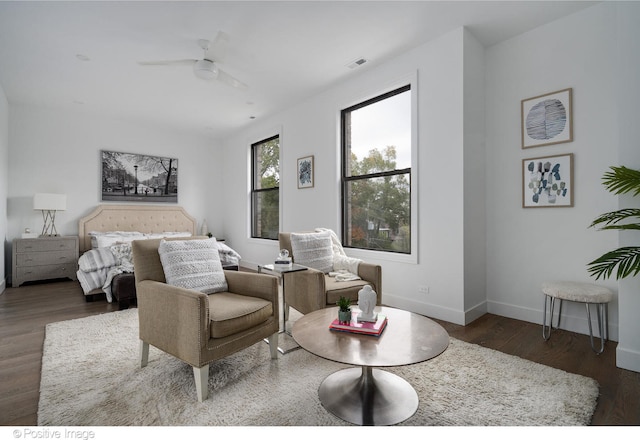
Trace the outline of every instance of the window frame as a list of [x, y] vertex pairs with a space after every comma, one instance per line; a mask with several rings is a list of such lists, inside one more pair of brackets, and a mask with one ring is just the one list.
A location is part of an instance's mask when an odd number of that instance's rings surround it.
[[[339, 211], [340, 230], [344, 247], [348, 249], [349, 255], [358, 258], [383, 260], [414, 264], [418, 263], [418, 160], [418, 89], [417, 71], [398, 79], [384, 87], [379, 88], [375, 91], [340, 108], [337, 115], [338, 125], [338, 136], [340, 201]], [[411, 167], [352, 178], [347, 178], [347, 171], [348, 161], [346, 157], [345, 139], [346, 129], [343, 116], [344, 112], [356, 110], [395, 95], [409, 90], [411, 103]], [[410, 211], [410, 253], [386, 250], [370, 249], [346, 246], [347, 213], [346, 206], [347, 199], [346, 194], [348, 182], [365, 178], [380, 177], [391, 175], [405, 174], [409, 169]]]
[[282, 178], [281, 167], [281, 137], [280, 132], [272, 135], [268, 136], [250, 144], [250, 161], [251, 167], [250, 180], [249, 211], [250, 215], [249, 224], [249, 239], [278, 241], [278, 237], [271, 238], [269, 237], [258, 236], [255, 234], [257, 223], [255, 200], [256, 195], [262, 193], [276, 192], [278, 195], [278, 233], [280, 230], [280, 226], [282, 215], [282, 207], [280, 189], [280, 185], [267, 188], [256, 188], [258, 176], [257, 171], [257, 147], [278, 138], [278, 173], [280, 177], [279, 184]]

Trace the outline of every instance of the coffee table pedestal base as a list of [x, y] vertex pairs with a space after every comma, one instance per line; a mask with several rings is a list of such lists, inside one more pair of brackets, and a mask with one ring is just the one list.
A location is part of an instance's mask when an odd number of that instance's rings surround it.
[[339, 371], [328, 376], [321, 384], [318, 392], [321, 403], [331, 413], [344, 420], [357, 425], [393, 425], [401, 422], [412, 416], [417, 410], [419, 401], [417, 393], [407, 381], [392, 373], [366, 366], [360, 368], [350, 368]]

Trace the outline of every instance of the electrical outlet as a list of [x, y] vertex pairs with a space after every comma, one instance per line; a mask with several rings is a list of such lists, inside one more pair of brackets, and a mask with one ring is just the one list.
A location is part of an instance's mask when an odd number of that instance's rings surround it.
[[429, 294], [429, 286], [421, 285], [418, 287], [418, 291], [423, 294]]

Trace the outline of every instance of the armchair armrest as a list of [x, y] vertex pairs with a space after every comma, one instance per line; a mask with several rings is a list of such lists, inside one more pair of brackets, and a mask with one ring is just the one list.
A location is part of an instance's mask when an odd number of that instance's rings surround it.
[[286, 285], [284, 302], [301, 313], [305, 314], [315, 310], [325, 308], [326, 297], [325, 292], [326, 288], [325, 283], [325, 274], [321, 271], [309, 267], [307, 270], [284, 273], [283, 281]]
[[382, 285], [381, 281], [382, 275], [382, 266], [364, 262], [360, 262], [358, 266], [358, 276], [364, 280], [372, 284], [373, 290], [375, 290], [377, 294], [377, 305], [381, 305], [382, 289]]
[[225, 275], [228, 286], [228, 291], [233, 293], [260, 298], [272, 302], [277, 310], [278, 294], [278, 281], [276, 277], [270, 275], [236, 271], [225, 270]]
[[197, 291], [182, 288], [151, 280], [143, 280], [136, 284], [138, 307], [140, 339], [194, 366], [201, 366], [200, 351], [206, 345], [209, 338], [209, 305], [207, 295]]

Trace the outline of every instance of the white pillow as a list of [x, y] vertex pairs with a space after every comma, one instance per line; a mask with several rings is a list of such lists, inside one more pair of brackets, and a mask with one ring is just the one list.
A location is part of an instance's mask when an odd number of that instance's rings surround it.
[[197, 239], [195, 240], [161, 240], [158, 251], [165, 275], [166, 282], [171, 285], [199, 291], [205, 293], [214, 293], [228, 290], [228, 286], [220, 260], [215, 239]]
[[329, 231], [317, 233], [291, 233], [290, 236], [294, 262], [298, 264], [322, 271], [322, 272], [327, 273], [333, 270], [333, 254], [331, 237]]
[[107, 247], [117, 243], [129, 243], [134, 240], [145, 239], [145, 237], [143, 233], [135, 231], [108, 231], [104, 232], [92, 231], [87, 234], [91, 237], [91, 248], [93, 249]]
[[92, 231], [87, 234], [93, 236], [102, 236], [106, 235], [110, 236], [114, 235], [123, 236], [130, 236], [145, 235], [141, 232], [135, 231], [107, 231], [103, 232], [97, 231]]
[[162, 232], [160, 233], [147, 233], [143, 235], [149, 239], [167, 238], [170, 237], [175, 238], [186, 237], [190, 237], [193, 235], [189, 232]]
[[96, 237], [96, 248], [102, 248], [109, 247], [115, 244], [124, 243], [130, 243], [135, 240], [143, 240], [147, 239], [143, 234], [135, 235], [123, 235], [113, 234], [111, 235], [100, 235]]

